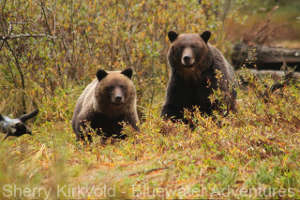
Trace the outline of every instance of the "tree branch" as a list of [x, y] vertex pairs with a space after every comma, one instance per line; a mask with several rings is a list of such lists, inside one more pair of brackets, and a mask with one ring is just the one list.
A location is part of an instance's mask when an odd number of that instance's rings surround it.
[[4, 36], [0, 35], [0, 40], [6, 40], [15, 39], [24, 38], [28, 38], [33, 37], [31, 38], [45, 37], [50, 38], [52, 39], [56, 37], [50, 35], [44, 34], [19, 34], [17, 35], [12, 35]]
[[[52, 53], [52, 55], [54, 50], [55, 61], [55, 65], [57, 69], [59, 76], [61, 80], [61, 84], [63, 84], [62, 75], [62, 71], [60, 65], [57, 64], [57, 52], [55, 48], [56, 43], [54, 39], [56, 37], [52, 37], [51, 39], [53, 46]], [[49, 24], [48, 21], [47, 15], [45, 9], [45, 3], [41, 0], [40, 4], [42, 11], [45, 21], [48, 33], [48, 34], [52, 35], [52, 32]], [[55, 23], [54, 26], [55, 28]], [[54, 33], [55, 35], [55, 32]]]
[[16, 55], [14, 50], [12, 49], [7, 40], [4, 40], [9, 50], [13, 56], [15, 60], [15, 63], [21, 79], [22, 93], [22, 98], [23, 112], [26, 113], [26, 109], [25, 94], [25, 80], [23, 72], [19, 62], [18, 56]]
[[3, 41], [0, 47], [0, 51], [1, 51], [3, 46], [4, 46], [5, 41]]

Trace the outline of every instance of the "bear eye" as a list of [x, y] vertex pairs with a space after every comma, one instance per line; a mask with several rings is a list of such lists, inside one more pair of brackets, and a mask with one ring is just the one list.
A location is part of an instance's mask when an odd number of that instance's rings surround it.
[[195, 45], [191, 45], [191, 48], [195, 49], [197, 47]]
[[119, 86], [121, 89], [125, 89], [125, 85], [121, 85]]
[[113, 86], [108, 86], [110, 87], [106, 87], [105, 90], [109, 92], [113, 90]]
[[171, 48], [175, 51], [177, 51], [183, 49], [183, 47], [181, 46], [174, 46]]

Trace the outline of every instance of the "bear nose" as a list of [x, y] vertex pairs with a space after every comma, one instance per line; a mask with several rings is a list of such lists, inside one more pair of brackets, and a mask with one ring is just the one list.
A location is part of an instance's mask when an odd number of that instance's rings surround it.
[[191, 57], [187, 56], [184, 56], [183, 61], [184, 59], [185, 64], [190, 64]]
[[118, 103], [120, 103], [122, 101], [122, 97], [120, 96], [116, 96], [115, 98], [115, 102]]

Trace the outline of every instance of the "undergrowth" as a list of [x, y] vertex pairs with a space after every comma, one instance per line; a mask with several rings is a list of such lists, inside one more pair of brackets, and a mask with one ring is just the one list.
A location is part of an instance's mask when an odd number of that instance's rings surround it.
[[[143, 112], [146, 113], [145, 119], [140, 125], [140, 133], [127, 126], [123, 132], [130, 136], [124, 140], [107, 140], [104, 145], [99, 136], [95, 140], [91, 145], [84, 145], [77, 142], [70, 123], [72, 114], [69, 110], [74, 106], [74, 100], [80, 93], [82, 88], [75, 86], [64, 91], [56, 90], [54, 99], [44, 98], [38, 119], [32, 124], [33, 137], [25, 136], [18, 138], [11, 138], [1, 144], [0, 153], [2, 157], [0, 164], [0, 188], [2, 188], [1, 199], [10, 199], [16, 191], [17, 197], [28, 199], [34, 194], [33, 198], [46, 198], [49, 191], [49, 198], [53, 199], [88, 198], [159, 198], [236, 198], [240, 199], [267, 198], [300, 198], [299, 188], [300, 184], [299, 160], [300, 156], [300, 115], [299, 110], [300, 102], [299, 83], [292, 84], [270, 95], [267, 100], [258, 95], [275, 82], [269, 77], [258, 79], [248, 75], [253, 86], [238, 90], [238, 112], [230, 114], [225, 118], [215, 113], [215, 117], [206, 117], [197, 112], [193, 113], [194, 131], [184, 124], [163, 121], [159, 115], [162, 104], [155, 104], [152, 109], [146, 107]], [[24, 192], [24, 188], [32, 189], [28, 194]], [[33, 192], [34, 188], [39, 188], [41, 192]]]

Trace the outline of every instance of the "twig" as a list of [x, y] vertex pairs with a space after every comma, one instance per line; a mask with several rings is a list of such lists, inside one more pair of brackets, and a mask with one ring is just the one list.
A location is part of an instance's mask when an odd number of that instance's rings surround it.
[[8, 48], [12, 54], [15, 60], [16, 66], [18, 71], [20, 75], [22, 88], [22, 99], [23, 111], [25, 114], [26, 110], [25, 93], [25, 82], [24, 75], [21, 68], [18, 58], [14, 51], [9, 44], [7, 40], [4, 40]]
[[135, 176], [141, 174], [146, 174], [146, 175], [151, 173], [151, 172], [164, 170], [170, 168], [168, 167], [159, 167], [161, 168], [156, 168], [148, 170], [141, 171], [130, 174], [128, 175], [131, 176]]
[[3, 3], [4, 1], [2, 8], [2, 17], [4, 17], [4, 10], [6, 6], [6, 2], [8, 1], [4, 0]]
[[[8, 64], [8, 68], [12, 78], [15, 88], [17, 88], [17, 83], [16, 78], [13, 72], [12, 67], [9, 60], [7, 59], [12, 59], [10, 57], [6, 57], [7, 62]], [[3, 43], [5, 43], [4, 40]]]
[[84, 31], [84, 35], [87, 42], [88, 50], [90, 57], [94, 57], [92, 55], [91, 47], [88, 36], [86, 32], [87, 31]]
[[65, 41], [63, 36], [61, 39], [63, 41], [61, 42], [64, 49], [66, 53], [65, 53], [67, 61], [70, 63], [72, 62], [71, 58], [70, 57], [68, 49], [69, 49], [67, 46], [66, 42]]
[[[51, 29], [49, 24], [48, 21], [47, 16], [45, 10], [45, 3], [41, 0], [40, 4], [42, 11], [45, 21], [48, 33], [48, 34], [52, 35]], [[55, 65], [57, 69], [59, 77], [61, 80], [61, 84], [63, 84], [62, 75], [62, 71], [60, 65], [57, 64], [57, 53], [55, 48], [53, 48], [55, 58]], [[52, 37], [51, 39], [53, 46], [54, 47], [55, 47], [55, 43], [56, 45], [54, 38], [56, 37]]]
[[44, 34], [17, 34], [19, 35], [14, 35], [0, 36], [0, 40], [8, 40], [12, 39], [27, 38], [32, 38], [30, 37], [34, 38], [43, 37], [52, 38], [56, 38], [50, 35]]
[[133, 66], [129, 55], [128, 52], [127, 47], [125, 43], [125, 41], [123, 44], [126, 58], [129, 66], [132, 67]]
[[[49, 34], [52, 35], [50, 27], [48, 21], [45, 10], [45, 7], [43, 6], [45, 6], [43, 1], [41, 1], [41, 7], [43, 15], [45, 19], [47, 29]], [[53, 42], [54, 44], [54, 39]]]
[[225, 22], [225, 20], [231, 8], [231, 4], [232, 4], [231, 0], [227, 0], [224, 2], [224, 6], [223, 11], [224, 9], [222, 19], [223, 25]]
[[5, 42], [3, 41], [0, 47], [0, 52], [2, 50], [2, 46], [3, 47]]

